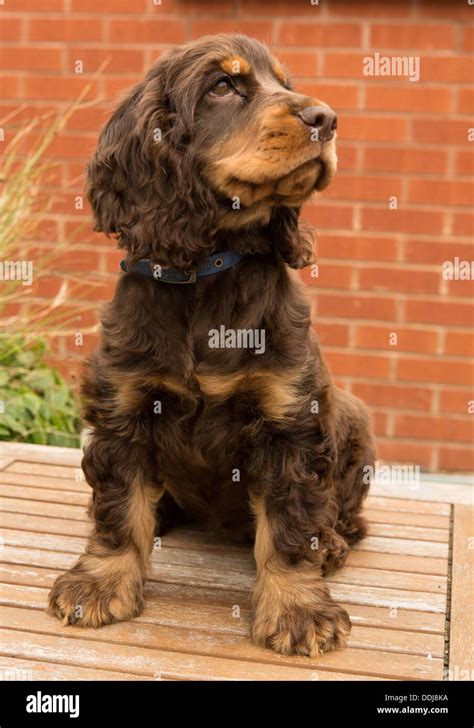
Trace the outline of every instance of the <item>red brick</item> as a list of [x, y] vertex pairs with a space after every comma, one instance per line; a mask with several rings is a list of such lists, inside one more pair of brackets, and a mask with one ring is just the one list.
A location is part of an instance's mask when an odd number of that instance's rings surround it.
[[71, 0], [72, 8], [72, 12], [87, 13], [98, 13], [102, 14], [111, 13], [134, 14], [146, 11], [148, 5], [147, 0], [133, 0], [133, 4], [127, 0]]
[[463, 50], [474, 54], [474, 26], [470, 26], [463, 29], [462, 34], [462, 46]]
[[366, 174], [362, 175], [346, 175], [338, 174], [333, 183], [326, 192], [325, 196], [329, 198], [360, 201], [388, 201], [390, 196], [395, 196], [399, 197], [401, 194], [401, 180], [396, 177], [371, 177]]
[[[459, 279], [449, 280], [448, 285], [448, 296], [454, 296], [460, 298], [465, 298], [470, 300], [474, 300], [474, 277], [466, 280]], [[474, 262], [470, 261], [469, 262], [472, 266]]]
[[187, 38], [187, 25], [185, 21], [159, 17], [151, 19], [148, 17], [140, 20], [128, 19], [111, 19], [109, 22], [109, 42], [116, 43], [129, 43], [133, 44], [154, 43], [183, 43]]
[[395, 436], [404, 437], [411, 437], [415, 439], [436, 440], [468, 442], [472, 442], [474, 438], [474, 420], [449, 418], [445, 416], [443, 417], [430, 417], [426, 415], [405, 415], [395, 415], [394, 422], [394, 432]]
[[379, 171], [403, 173], [418, 172], [424, 174], [441, 174], [445, 173], [447, 164], [447, 153], [445, 150], [433, 149], [426, 150], [422, 149], [404, 148], [376, 147], [366, 147], [364, 150], [364, 169], [368, 171]]
[[316, 53], [312, 52], [279, 50], [277, 55], [280, 62], [286, 66], [291, 76], [314, 76], [317, 70], [317, 58]]
[[444, 114], [452, 110], [452, 91], [448, 88], [427, 88], [414, 85], [401, 87], [376, 85], [366, 87], [365, 108], [372, 111], [394, 111], [399, 112], [406, 111], [411, 113], [418, 112], [426, 113], [430, 111], [437, 114]]
[[459, 89], [458, 102], [458, 111], [461, 113], [471, 114], [474, 110], [474, 90], [469, 88], [464, 89]]
[[472, 385], [474, 377], [474, 366], [470, 363], [456, 362], [445, 359], [428, 359], [400, 358], [397, 362], [396, 375], [396, 379], [404, 381], [441, 383], [454, 384], [467, 384]]
[[468, 130], [470, 127], [469, 121], [461, 121], [445, 119], [441, 120], [423, 119], [415, 119], [412, 123], [414, 141], [425, 144], [433, 143], [445, 145], [448, 139], [450, 144], [465, 145], [468, 141]]
[[338, 169], [341, 171], [349, 170], [353, 170], [358, 168], [358, 160], [357, 149], [355, 146], [351, 146], [342, 144], [338, 144], [338, 148], [337, 152], [338, 158]]
[[355, 236], [351, 234], [338, 235], [334, 234], [325, 233], [317, 237], [316, 249], [319, 256], [329, 258], [341, 258], [349, 260], [395, 260], [397, 255], [397, 246], [396, 239], [385, 237]]
[[379, 231], [428, 234], [437, 234], [442, 232], [442, 213], [416, 210], [399, 209], [395, 210], [389, 209], [387, 204], [387, 208], [366, 207], [362, 209], [362, 229], [370, 231]]
[[431, 389], [419, 387], [412, 387], [388, 384], [379, 384], [372, 382], [370, 384], [354, 382], [352, 388], [352, 392], [363, 400], [367, 405], [395, 409], [419, 410], [425, 412], [430, 410], [432, 394]]
[[290, 7], [287, 0], [273, 0], [270, 2], [259, 0], [240, 0], [238, 5], [240, 15], [244, 16], [253, 15], [260, 16], [258, 15], [282, 16], [286, 17], [290, 13], [293, 15], [310, 15], [318, 18], [319, 8], [309, 3], [300, 3], [292, 2]]
[[398, 440], [392, 438], [388, 440], [378, 438], [376, 444], [377, 455], [379, 459], [386, 462], [415, 464], [427, 469], [431, 466], [432, 454], [432, 447], [427, 445], [415, 444]]
[[453, 390], [443, 390], [440, 394], [440, 411], [454, 413], [460, 415], [470, 415], [469, 410], [471, 407], [470, 403], [474, 399], [472, 391], [469, 389], [455, 389]]
[[[64, 0], [35, 0], [34, 7], [34, 12], [45, 12], [64, 11]], [[21, 11], [32, 12], [33, 9], [31, 0], [14, 0], [14, 8], [15, 12]], [[8, 0], [5, 1], [8, 3]]]
[[[18, 41], [22, 39], [22, 18], [14, 18], [2, 17], [1, 25], [0, 34], [2, 41]], [[2, 9], [2, 16], [4, 12]]]
[[320, 320], [315, 321], [315, 329], [320, 341], [323, 346], [345, 347], [348, 346], [349, 336], [349, 328], [346, 324], [332, 323], [327, 323]]
[[444, 181], [423, 180], [410, 180], [408, 197], [410, 202], [428, 204], [441, 205], [445, 206], [450, 205], [454, 206], [459, 205], [472, 205], [474, 201], [474, 183], [470, 182], [463, 182], [454, 180]]
[[[253, 18], [247, 19], [231, 19], [227, 20], [222, 18], [218, 20], [210, 18], [205, 20], [193, 19], [191, 25], [191, 38], [198, 38], [204, 35], [224, 33], [240, 33], [252, 36], [270, 44], [272, 39], [273, 31], [273, 25], [271, 20], [257, 20]], [[278, 50], [274, 53], [278, 58]]]
[[440, 242], [436, 240], [423, 241], [414, 239], [409, 239], [406, 243], [404, 259], [408, 262], [412, 263], [435, 264], [439, 265], [448, 260], [453, 260], [456, 255], [461, 259], [468, 259], [474, 255], [474, 245], [470, 243], [468, 244], [456, 244]]
[[351, 227], [352, 221], [352, 207], [336, 204], [326, 206], [320, 198], [315, 204], [309, 205], [304, 209], [304, 218], [318, 229], [323, 228], [340, 228], [347, 229]]
[[30, 45], [23, 47], [4, 46], [0, 51], [0, 63], [3, 69], [34, 71], [61, 71], [62, 65], [62, 50], [58, 48], [33, 47]]
[[474, 68], [472, 58], [464, 56], [434, 56], [428, 57], [424, 54], [421, 64], [421, 81], [428, 81], [458, 83], [471, 83]]
[[379, 0], [364, 0], [363, 4], [349, 0], [338, 0], [328, 5], [328, 11], [330, 16], [356, 17], [358, 19], [362, 17], [365, 19], [386, 17], [387, 18], [401, 17], [408, 20], [413, 14], [413, 10], [411, 6], [407, 7], [405, 3], [393, 2], [380, 3]]
[[382, 412], [372, 411], [371, 414], [371, 419], [373, 431], [376, 436], [382, 436], [387, 434], [388, 417], [387, 414]]
[[329, 47], [357, 47], [361, 45], [362, 30], [360, 24], [350, 23], [325, 23], [318, 21], [313, 23], [309, 22], [292, 22], [284, 20], [281, 25], [277, 43], [290, 46]]
[[309, 286], [320, 288], [336, 288], [349, 289], [351, 285], [352, 273], [351, 268], [343, 264], [338, 265], [332, 264], [322, 260], [318, 260], [318, 277], [311, 276], [312, 270], [310, 265], [302, 271], [302, 280]]
[[104, 74], [121, 72], [141, 72], [145, 70], [143, 50], [125, 50], [113, 48], [88, 48], [81, 46], [68, 46], [66, 53], [66, 64], [70, 72], [74, 71], [75, 64], [77, 60], [82, 61], [84, 73], [94, 73], [103, 63], [107, 63], [103, 72]]
[[[9, 99], [17, 97], [20, 95], [20, 80], [18, 76], [8, 76], [0, 73], [0, 87], [2, 91], [2, 95], [5, 99]], [[7, 113], [3, 112], [2, 117], [10, 113], [11, 109], [6, 112]]]
[[474, 448], [441, 447], [439, 450], [439, 466], [442, 470], [455, 471], [465, 471], [470, 472], [474, 471]]
[[90, 83], [90, 88], [86, 95], [87, 99], [97, 98], [98, 91], [97, 82], [91, 82], [79, 75], [55, 77], [34, 75], [36, 76], [26, 77], [24, 81], [25, 87], [25, 99], [39, 99], [43, 100], [47, 99], [66, 100], [73, 101]]
[[360, 268], [359, 279], [360, 288], [378, 291], [386, 291], [416, 293], [437, 293], [440, 286], [440, 275], [439, 271], [431, 271], [421, 270], [417, 268], [408, 268], [406, 265], [401, 268], [371, 267]]
[[390, 359], [386, 357], [355, 353], [339, 352], [325, 350], [325, 356], [331, 371], [337, 376], [365, 377], [384, 378], [388, 378], [390, 370]]
[[346, 141], [351, 140], [373, 142], [405, 142], [407, 137], [407, 120], [403, 118], [371, 115], [354, 115], [350, 116], [344, 114], [339, 116], [338, 127], [338, 135]]
[[136, 74], [121, 74], [114, 77], [104, 77], [103, 81], [104, 83], [104, 91], [106, 99], [109, 99], [116, 102], [121, 95], [129, 90], [143, 79], [143, 73]]
[[331, 294], [320, 291], [317, 297], [317, 306], [318, 316], [331, 316], [349, 318], [376, 320], [391, 320], [395, 318], [395, 301], [391, 298], [384, 298], [376, 296], [365, 297], [353, 295], [345, 295]]
[[461, 332], [447, 331], [446, 336], [444, 351], [447, 355], [451, 355], [474, 357], [474, 336], [472, 331], [468, 332]]
[[457, 151], [455, 160], [456, 172], [459, 175], [474, 176], [474, 151]]
[[472, 214], [465, 214], [457, 212], [454, 215], [453, 234], [456, 236], [471, 236], [474, 231], [474, 219]]
[[472, 10], [468, 3], [456, 3], [440, 1], [422, 0], [418, 11], [421, 16], [431, 19], [442, 19], [446, 18], [451, 21], [454, 20], [472, 20]]
[[[391, 326], [356, 326], [355, 347], [371, 349], [378, 349], [394, 353], [399, 351], [425, 353], [436, 353], [438, 349], [438, 336], [435, 331], [424, 329], [414, 329], [404, 328], [395, 323]], [[392, 334], [397, 334], [397, 345], [390, 344]]]
[[469, 326], [474, 323], [474, 306], [467, 303], [461, 303], [449, 301], [442, 299], [436, 301], [430, 300], [417, 300], [407, 300], [405, 316], [408, 322], [441, 324], [439, 325]]
[[[352, 111], [356, 110], [360, 107], [359, 100], [359, 91], [360, 87], [356, 84], [343, 84], [329, 83], [310, 80], [312, 81], [298, 81], [295, 85], [295, 90], [299, 93], [309, 96], [324, 102], [333, 107], [339, 113], [344, 110]], [[340, 144], [338, 144], [338, 153], [340, 149]]]
[[396, 24], [376, 24], [371, 26], [370, 33], [370, 46], [382, 51], [388, 48], [397, 51], [401, 49], [454, 49], [456, 42], [456, 27], [452, 24], [418, 24], [414, 23]]
[[66, 251], [55, 257], [50, 269], [57, 271], [67, 271], [72, 273], [79, 272], [88, 272], [96, 270], [98, 267], [99, 255], [96, 249], [79, 249], [75, 249]]
[[49, 18], [30, 18], [28, 28], [28, 36], [30, 40], [37, 41], [59, 41], [63, 42], [80, 41], [99, 41], [103, 40], [103, 22], [102, 18], [86, 19], [68, 17], [59, 19]]

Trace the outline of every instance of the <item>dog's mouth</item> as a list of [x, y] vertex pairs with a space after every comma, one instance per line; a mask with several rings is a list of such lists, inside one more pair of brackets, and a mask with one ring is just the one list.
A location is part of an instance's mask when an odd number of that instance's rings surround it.
[[223, 148], [216, 150], [216, 160], [208, 170], [208, 178], [214, 189], [220, 194], [232, 199], [237, 198], [245, 208], [266, 201], [271, 204], [301, 204], [315, 191], [321, 191], [329, 185], [336, 171], [337, 166], [336, 145], [336, 133], [330, 140], [324, 141], [312, 140], [309, 131], [304, 134], [298, 125], [277, 128], [267, 128], [254, 139], [248, 134], [241, 143], [232, 148]]

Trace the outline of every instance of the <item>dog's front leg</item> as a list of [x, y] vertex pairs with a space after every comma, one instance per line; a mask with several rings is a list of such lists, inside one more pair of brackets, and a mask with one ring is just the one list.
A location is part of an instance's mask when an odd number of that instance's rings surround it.
[[86, 449], [83, 461], [85, 475], [94, 492], [91, 511], [94, 522], [94, 531], [88, 542], [85, 552], [71, 569], [57, 579], [49, 595], [49, 612], [62, 619], [65, 624], [76, 624], [83, 627], [98, 627], [112, 622], [126, 620], [138, 615], [143, 607], [143, 586], [154, 537], [156, 505], [162, 494], [162, 489], [153, 479], [147, 453], [134, 443], [129, 448], [122, 438], [103, 436], [95, 436]]
[[[255, 555], [257, 574], [254, 595], [254, 615], [252, 627], [252, 637], [257, 644], [270, 647], [283, 654], [300, 654], [314, 657], [321, 653], [344, 645], [350, 630], [350, 620], [345, 610], [331, 599], [328, 587], [321, 575], [322, 555], [319, 545], [324, 539], [323, 513], [326, 501], [322, 494], [318, 497], [317, 476], [312, 474], [298, 478], [294, 472], [295, 481], [280, 482], [275, 489], [251, 496], [251, 502], [256, 521]], [[315, 488], [316, 494], [311, 494], [311, 488]]]

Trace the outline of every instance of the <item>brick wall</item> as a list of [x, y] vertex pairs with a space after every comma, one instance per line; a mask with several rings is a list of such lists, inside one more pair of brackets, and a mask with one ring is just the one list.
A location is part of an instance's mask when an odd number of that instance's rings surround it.
[[[18, 118], [57, 107], [76, 96], [104, 59], [110, 59], [106, 71], [93, 84], [89, 97], [101, 101], [77, 113], [49, 152], [57, 164], [57, 184], [63, 190], [37, 232], [39, 252], [49, 248], [84, 224], [79, 245], [59, 262], [29, 300], [30, 307], [59, 290], [58, 274], [87, 275], [91, 269], [104, 273], [104, 282], [81, 297], [68, 299], [77, 331], [95, 320], [95, 313], [84, 309], [85, 298], [100, 301], [111, 297], [119, 257], [111, 242], [89, 232], [89, 211], [75, 209], [75, 197], [81, 194], [84, 164], [94, 147], [96, 135], [119, 92], [138, 80], [164, 47], [207, 33], [238, 30], [265, 40], [292, 73], [298, 88], [328, 101], [339, 114], [339, 174], [331, 188], [307, 208], [306, 216], [318, 229], [319, 278], [304, 274], [313, 301], [316, 324], [336, 381], [364, 398], [373, 410], [380, 457], [389, 461], [418, 463], [429, 470], [474, 470], [471, 421], [467, 408], [472, 395], [472, 280], [445, 281], [440, 273], [443, 260], [473, 260], [472, 233], [473, 151], [468, 136], [473, 111], [472, 62], [474, 9], [465, 0], [438, 2], [356, 2], [289, 0], [283, 2], [162, 0], [157, 6], [150, 0], [6, 0], [0, 7], [1, 37], [1, 118], [21, 102], [25, 107]], [[374, 53], [417, 56], [422, 60], [420, 81], [388, 77], [367, 77], [362, 74], [363, 58]], [[54, 342], [56, 356], [71, 370], [72, 363], [94, 344], [94, 335], [88, 334], [81, 348], [70, 335]], [[83, 75], [73, 72], [78, 59], [84, 63]], [[392, 197], [397, 197], [398, 209], [389, 209]]]

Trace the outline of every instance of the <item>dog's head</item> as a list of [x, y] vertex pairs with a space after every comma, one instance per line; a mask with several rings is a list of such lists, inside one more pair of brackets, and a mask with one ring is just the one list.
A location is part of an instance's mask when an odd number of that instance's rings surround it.
[[224, 231], [270, 227], [283, 238], [282, 247], [289, 261], [297, 265], [300, 256], [291, 250], [291, 235], [297, 236], [298, 209], [314, 190], [321, 190], [329, 184], [336, 169], [335, 137], [336, 115], [323, 101], [295, 93], [285, 71], [260, 42], [240, 35], [208, 36], [172, 50], [159, 59], [141, 83], [133, 89], [117, 109], [101, 133], [97, 150], [88, 168], [88, 196], [96, 216], [96, 229], [116, 236], [132, 260], [148, 256], [163, 264], [183, 268], [201, 260], [214, 249], [216, 236]]

